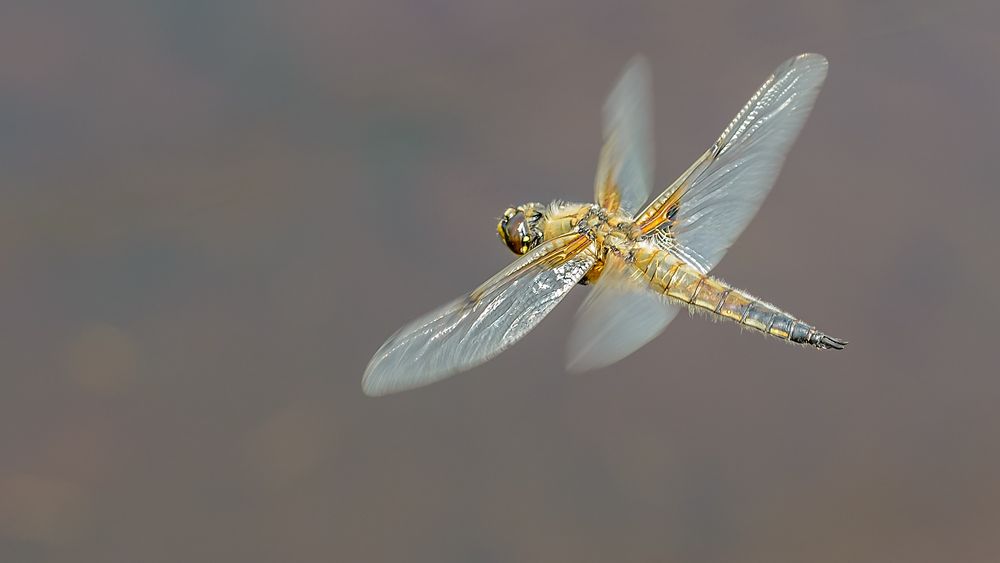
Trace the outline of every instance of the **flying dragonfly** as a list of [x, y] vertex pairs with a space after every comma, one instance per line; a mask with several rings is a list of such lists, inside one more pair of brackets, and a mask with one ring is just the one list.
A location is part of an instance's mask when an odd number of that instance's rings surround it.
[[500, 238], [519, 258], [470, 293], [426, 315], [397, 331], [375, 354], [362, 377], [363, 392], [374, 397], [423, 386], [474, 367], [496, 356], [527, 334], [578, 284], [593, 285], [578, 313], [568, 340], [568, 370], [583, 371], [607, 366], [631, 354], [657, 336], [684, 307], [721, 318], [789, 342], [821, 349], [843, 349], [848, 342], [825, 334], [808, 323], [709, 274], [750, 221], [775, 182], [786, 155], [810, 113], [827, 73], [827, 60], [819, 54], [803, 54], [785, 61], [771, 74], [712, 145], [674, 183], [647, 204], [653, 177], [650, 71], [646, 60], [638, 56], [630, 61], [603, 107], [603, 144], [595, 177], [595, 203], [528, 203], [505, 210], [497, 228]]

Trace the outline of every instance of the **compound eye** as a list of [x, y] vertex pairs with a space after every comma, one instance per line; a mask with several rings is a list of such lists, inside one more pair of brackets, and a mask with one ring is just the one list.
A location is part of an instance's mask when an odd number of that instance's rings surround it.
[[513, 252], [519, 254], [523, 254], [527, 250], [525, 242], [529, 239], [526, 218], [522, 212], [518, 211], [503, 222], [504, 234], [504, 239]]

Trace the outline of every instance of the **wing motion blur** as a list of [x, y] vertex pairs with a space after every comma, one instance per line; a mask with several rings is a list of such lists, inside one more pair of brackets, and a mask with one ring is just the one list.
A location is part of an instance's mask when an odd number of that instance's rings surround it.
[[466, 296], [426, 315], [403, 328], [380, 348], [368, 365], [362, 381], [363, 392], [372, 397], [419, 387], [440, 380], [489, 360], [520, 339], [543, 319], [594, 265], [596, 258], [590, 240], [585, 236], [570, 234], [539, 245]]
[[[609, 365], [630, 354], [657, 336], [676, 314], [678, 309], [642, 287], [641, 282], [631, 278], [636, 270], [614, 255], [609, 255], [605, 261], [603, 273], [579, 309], [568, 342], [567, 368], [572, 371], [584, 371]], [[652, 132], [651, 74], [647, 60], [639, 54], [631, 59], [607, 99], [602, 110], [604, 143], [600, 155], [595, 181], [595, 201], [604, 208], [612, 211], [619, 210], [630, 216], [635, 214], [649, 197], [653, 181], [654, 162]]]
[[714, 144], [679, 178], [640, 213], [636, 220], [645, 234], [661, 228], [669, 237], [669, 245], [674, 253], [705, 274], [718, 263], [755, 214], [776, 180], [787, 153], [798, 135], [812, 108], [827, 73], [827, 60], [819, 54], [803, 54], [788, 60], [778, 67], [740, 111]]
[[680, 306], [651, 291], [646, 280], [635, 266], [626, 262], [619, 255], [611, 254], [606, 258], [601, 276], [580, 307], [568, 340], [567, 349], [567, 369], [576, 373], [606, 367], [628, 356], [658, 336], [681, 310]]
[[603, 207], [611, 211], [620, 209], [630, 216], [636, 213], [649, 197], [653, 180], [653, 162], [651, 80], [648, 62], [642, 56], [635, 56], [627, 65], [604, 105], [602, 113], [604, 142], [599, 158], [598, 168], [595, 179], [595, 201]]

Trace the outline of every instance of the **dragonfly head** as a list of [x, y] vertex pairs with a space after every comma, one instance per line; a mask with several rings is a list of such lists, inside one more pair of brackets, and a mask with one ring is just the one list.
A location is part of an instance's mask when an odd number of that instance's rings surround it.
[[522, 255], [542, 242], [544, 214], [542, 211], [543, 207], [539, 204], [526, 204], [515, 208], [508, 208], [504, 213], [497, 227], [500, 238], [515, 254]]

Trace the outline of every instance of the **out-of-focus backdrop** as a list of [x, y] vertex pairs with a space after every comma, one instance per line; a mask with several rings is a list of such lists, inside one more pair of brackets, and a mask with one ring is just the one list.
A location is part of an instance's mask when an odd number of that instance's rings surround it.
[[[1000, 10], [995, 2], [595, 2], [563, 3], [166, 1], [4, 2], [0, 13], [0, 560], [98, 562], [413, 561], [988, 562], [1000, 559], [1000, 371], [997, 366], [1000, 79]], [[702, 152], [777, 63], [804, 50], [824, 53], [832, 64], [825, 89], [771, 196], [717, 273], [852, 343], [840, 353], [795, 348], [699, 318], [680, 318], [655, 342], [610, 369], [575, 377], [563, 371], [565, 335], [586, 288], [576, 292], [517, 347], [474, 372], [417, 391], [376, 400], [362, 396], [359, 379], [373, 351], [403, 323], [475, 286], [512, 259], [494, 233], [502, 209], [522, 201], [590, 198], [600, 139], [599, 108], [623, 65], [635, 52], [647, 53], [654, 71], [657, 184], [665, 186]]]

